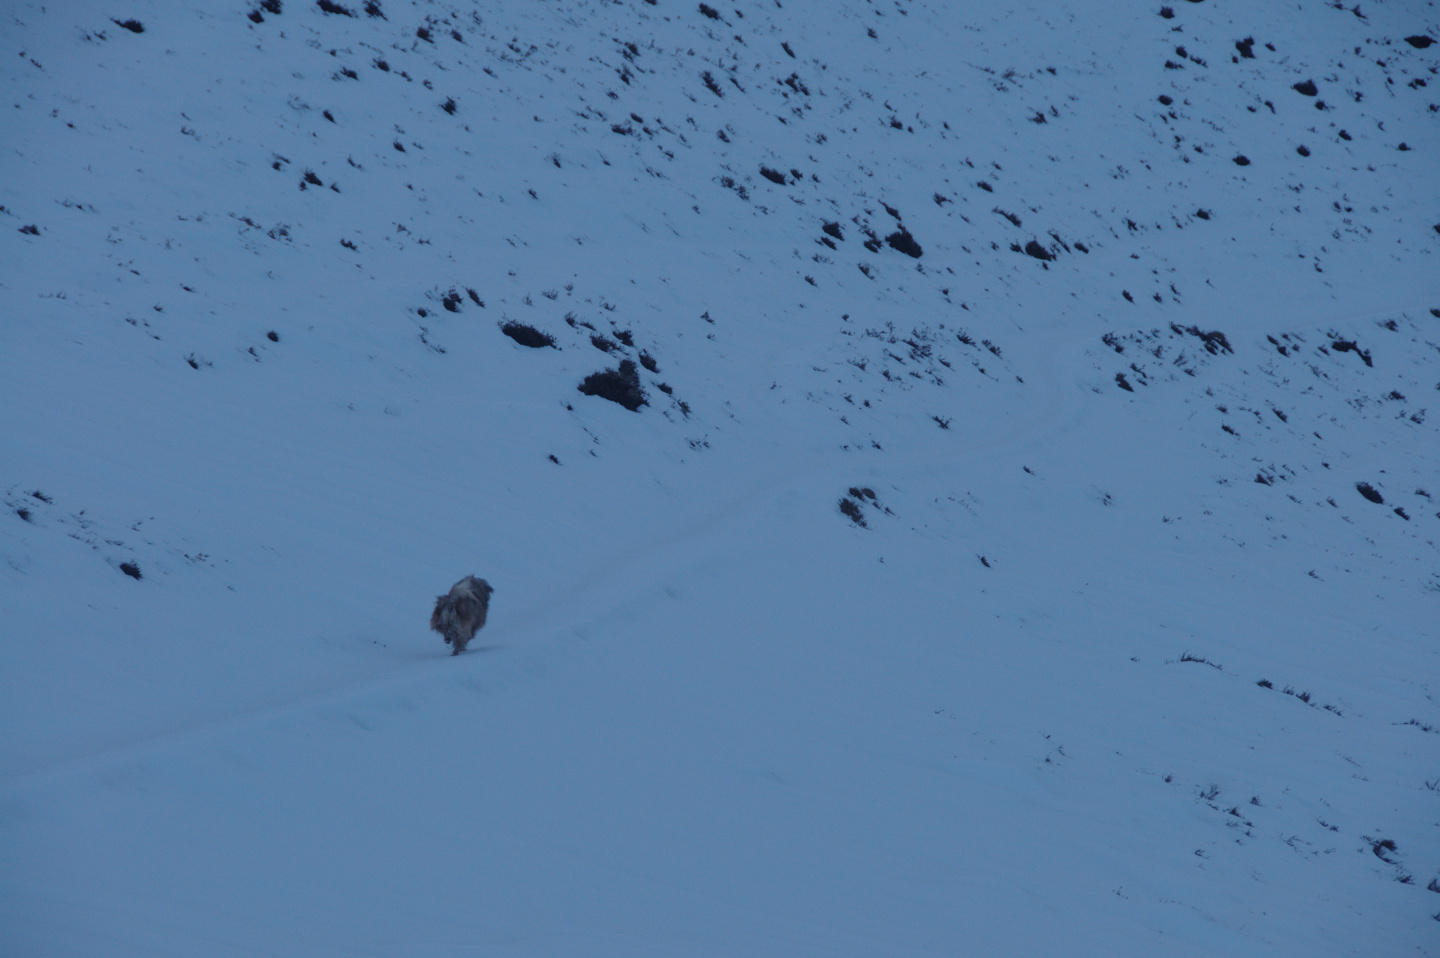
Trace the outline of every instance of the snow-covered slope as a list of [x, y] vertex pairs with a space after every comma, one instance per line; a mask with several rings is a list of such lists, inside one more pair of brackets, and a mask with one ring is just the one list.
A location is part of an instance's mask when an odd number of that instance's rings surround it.
[[[1431, 2], [1342, 5], [866, 2], [149, 3], [11, 4], [0, 31], [4, 159], [0, 166], [0, 622], [0, 945], [14, 955], [930, 954], [1420, 955], [1440, 953], [1440, 441], [1440, 164], [1440, 8]], [[424, 628], [433, 596], [471, 572], [497, 587], [489, 625], [460, 659]], [[577, 387], [608, 368], [646, 397], [634, 411]]]

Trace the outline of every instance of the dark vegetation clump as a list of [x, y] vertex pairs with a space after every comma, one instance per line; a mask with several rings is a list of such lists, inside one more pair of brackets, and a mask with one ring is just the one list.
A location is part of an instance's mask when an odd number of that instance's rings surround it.
[[867, 525], [860, 507], [856, 501], [848, 497], [844, 497], [839, 500], [839, 510], [853, 522], [864, 529]]
[[708, 70], [702, 74], [702, 79], [707, 89], [719, 98], [723, 98], [724, 94], [722, 89]]
[[504, 323], [501, 327], [502, 332], [521, 345], [532, 348], [555, 347], [555, 339], [548, 334], [528, 325], [512, 321]]
[[786, 185], [786, 178], [784, 173], [775, 170], [762, 165], [760, 168], [761, 175], [772, 182], [778, 185]]
[[1171, 329], [1176, 335], [1187, 334], [1197, 337], [1201, 340], [1207, 352], [1212, 355], [1217, 355], [1221, 352], [1234, 353], [1232, 348], [1223, 332], [1217, 331], [1204, 332], [1195, 326], [1181, 327], [1177, 324], [1171, 324]]
[[917, 259], [922, 256], [923, 250], [910, 233], [906, 229], [902, 228], [886, 237], [886, 243], [895, 250]]
[[639, 356], [639, 361], [642, 366], [650, 372], [658, 374], [658, 365], [655, 359], [647, 352], [642, 351]]
[[341, 15], [354, 18], [355, 14], [350, 10], [329, 0], [317, 0], [317, 6], [324, 12], [328, 14]]
[[1305, 96], [1315, 97], [1318, 93], [1318, 89], [1315, 83], [1309, 79], [1293, 85], [1293, 89]]
[[111, 19], [117, 26], [134, 33], [139, 34], [144, 32], [143, 24], [137, 20], [133, 19], [128, 19], [123, 21]]
[[121, 562], [119, 567], [122, 572], [131, 577], [137, 580], [142, 579], [142, 574], [137, 564], [132, 561]]
[[1163, 6], [1160, 11], [1160, 16], [1165, 19], [1172, 19], [1174, 16], [1174, 9], [1168, 6]]
[[458, 292], [452, 289], [442, 298], [442, 304], [447, 311], [459, 313], [459, 304], [462, 300]]
[[708, 18], [715, 20], [721, 20], [719, 13], [715, 9], [704, 3], [699, 3], [699, 12]]
[[440, 107], [448, 114], [453, 115], [456, 111], [457, 106], [453, 97], [449, 97]]
[[631, 411], [638, 411], [640, 406], [647, 404], [645, 393], [641, 386], [635, 364], [632, 360], [627, 359], [620, 362], [618, 369], [609, 369], [587, 376], [578, 387], [579, 391], [586, 395], [598, 396], [616, 403]]
[[1364, 498], [1373, 503], [1378, 504], [1384, 504], [1383, 496], [1372, 486], [1368, 483], [1359, 481], [1356, 485], [1357, 490]]
[[1355, 341], [1346, 340], [1338, 338], [1331, 342], [1331, 348], [1338, 352], [1342, 352], [1353, 351], [1360, 357], [1367, 367], [1372, 367], [1373, 364], [1369, 350], [1362, 350]]
[[282, 11], [282, 0], [261, 0], [260, 4], [260, 8], [266, 12], [276, 15], [280, 15]]
[[1034, 258], [1044, 261], [1050, 261], [1054, 259], [1054, 254], [1039, 244], [1036, 240], [1032, 239], [1024, 246], [1024, 252]]
[[272, 330], [267, 333], [267, 339], [272, 342], [279, 342], [280, 337], [277, 332]]
[[1432, 45], [1435, 41], [1427, 35], [1413, 35], [1405, 38], [1405, 41], [1417, 49], [1425, 49]]
[[1253, 49], [1254, 40], [1252, 36], [1245, 39], [1235, 42], [1235, 47], [1239, 52], [1242, 58], [1254, 58]]
[[40, 236], [40, 230], [37, 225], [29, 224], [19, 228], [19, 231], [25, 234], [29, 235]]
[[1251, 161], [1245, 156], [1242, 154], [1234, 157], [1233, 162], [1239, 166], [1249, 166]]
[[372, 1], [365, 4], [364, 10], [367, 15], [372, 18], [389, 19], [384, 15], [379, 3]]
[[840, 226], [838, 222], [827, 222], [822, 225], [822, 231], [837, 240], [843, 241], [843, 234]]

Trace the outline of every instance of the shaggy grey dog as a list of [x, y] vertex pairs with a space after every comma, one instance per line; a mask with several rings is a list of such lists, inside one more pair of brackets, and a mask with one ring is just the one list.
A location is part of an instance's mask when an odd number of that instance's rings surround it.
[[477, 631], [485, 625], [490, 597], [494, 590], [485, 580], [472, 576], [467, 576], [455, 584], [447, 594], [438, 596], [430, 621], [430, 628], [442, 634], [446, 643], [452, 645], [452, 655], [457, 655], [464, 650]]

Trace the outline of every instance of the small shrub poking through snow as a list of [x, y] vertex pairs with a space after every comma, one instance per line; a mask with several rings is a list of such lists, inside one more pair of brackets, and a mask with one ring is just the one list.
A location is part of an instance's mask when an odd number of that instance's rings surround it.
[[529, 325], [511, 321], [502, 324], [501, 331], [520, 345], [533, 348], [555, 347], [555, 341], [553, 337]]
[[630, 411], [638, 411], [640, 406], [647, 404], [647, 400], [639, 379], [634, 361], [625, 358], [619, 365], [618, 369], [609, 369], [587, 376], [577, 389], [584, 394], [604, 398], [623, 406]]
[[903, 228], [885, 238], [887, 243], [891, 248], [915, 258], [920, 258], [923, 252], [921, 247], [911, 234]]
[[142, 579], [142, 575], [138, 565], [131, 561], [121, 562], [119, 567], [122, 572], [131, 577], [137, 580]]
[[1024, 246], [1024, 252], [1032, 257], [1042, 261], [1050, 261], [1055, 259], [1054, 255], [1034, 239], [1032, 239]]
[[842, 497], [839, 501], [839, 510], [853, 522], [862, 528], [868, 527], [859, 505], [856, 501], [848, 497]]

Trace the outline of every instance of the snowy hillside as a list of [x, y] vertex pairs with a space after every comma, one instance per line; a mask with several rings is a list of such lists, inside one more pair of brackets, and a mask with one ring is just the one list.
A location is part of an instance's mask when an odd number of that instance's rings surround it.
[[[565, 0], [17, 3], [0, 18], [0, 496], [0, 953], [19, 956], [370, 955], [1440, 955], [1440, 4], [953, 2], [934, 0]], [[458, 659], [425, 627], [434, 596], [468, 573], [496, 586], [489, 625]]]

